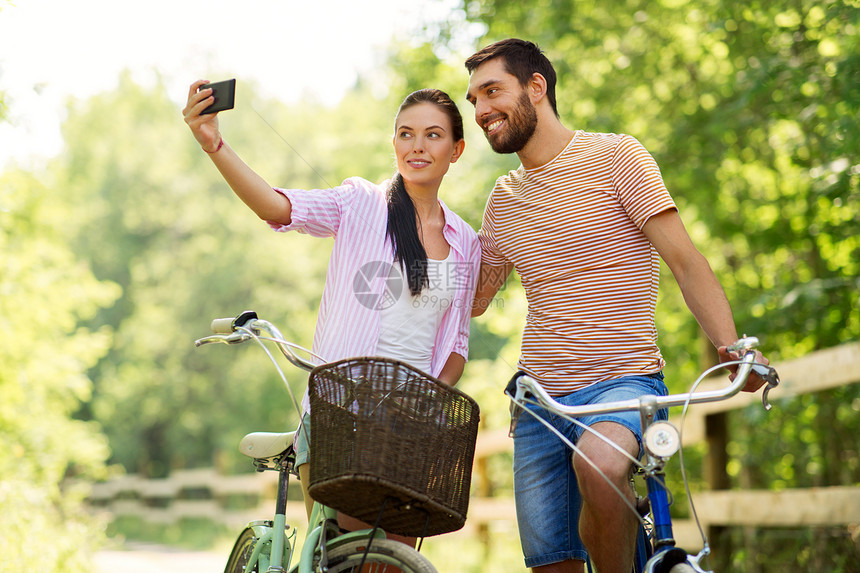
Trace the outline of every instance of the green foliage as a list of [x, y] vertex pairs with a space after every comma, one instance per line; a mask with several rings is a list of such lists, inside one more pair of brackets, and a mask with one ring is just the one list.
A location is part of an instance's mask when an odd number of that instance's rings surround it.
[[104, 477], [108, 445], [97, 424], [70, 419], [73, 412], [91, 396], [92, 384], [86, 372], [106, 351], [111, 342], [110, 328], [89, 329], [80, 325], [119, 295], [117, 285], [97, 280], [65, 242], [64, 231], [58, 224], [69, 216], [45, 182], [25, 173], [14, 171], [0, 176], [0, 369], [0, 456], [0, 539], [4, 568], [23, 571], [31, 565], [34, 554], [39, 556], [40, 567], [49, 571], [89, 571], [87, 550], [97, 545], [102, 536], [99, 525], [81, 510], [85, 489], [73, 485], [77, 481]]
[[[79, 416], [100, 421], [111, 440], [114, 460], [129, 470], [155, 476], [164, 475], [172, 468], [211, 465], [245, 471], [248, 461], [237, 454], [235, 445], [243, 433], [255, 430], [277, 431], [295, 427], [298, 418], [274, 370], [259, 349], [210, 346], [194, 350], [193, 339], [207, 334], [209, 319], [251, 307], [280, 326], [288, 337], [309, 347], [328, 261], [330, 242], [291, 233], [286, 236], [273, 233], [237, 200], [198, 147], [160, 85], [146, 90], [123, 77], [119, 89], [72, 105], [64, 129], [69, 150], [52, 166], [66, 186], [66, 201], [73, 213], [68, 231], [73, 248], [88, 260], [99, 276], [123, 286], [123, 297], [93, 318], [91, 324], [109, 324], [117, 333], [108, 354], [91, 370], [97, 389]], [[361, 84], [337, 106], [326, 109], [310, 101], [291, 107], [255, 98], [253, 87], [243, 90], [249, 104], [219, 116], [225, 139], [261, 175], [275, 185], [310, 189], [335, 185], [353, 174], [381, 182], [395, 171], [391, 141], [395, 111], [409, 88], [381, 93]], [[477, 380], [483, 362], [492, 370], [473, 390], [491, 392], [489, 415], [503, 425], [504, 400], [497, 385], [514, 371], [523, 303], [520, 288], [498, 302], [521, 314], [499, 313], [475, 330], [473, 380]], [[474, 184], [472, 170], [459, 170], [457, 164], [442, 192], [445, 201], [478, 226], [487, 186]], [[306, 383], [304, 374], [287, 370], [295, 396], [300, 397]], [[462, 77], [459, 86], [453, 81], [427, 82], [453, 93], [465, 93]], [[486, 177], [494, 173], [489, 166], [475, 171]]]
[[[58, 163], [58, 178], [66, 182], [67, 199], [77, 215], [70, 224], [70, 240], [78, 251], [91, 260], [99, 276], [110, 278], [123, 286], [123, 298], [93, 321], [114, 326], [117, 335], [108, 355], [93, 370], [98, 389], [84, 414], [100, 421], [112, 439], [115, 459], [131, 471], [163, 476], [173, 467], [237, 463], [236, 444], [243, 432], [255, 430], [286, 430], [298, 420], [277, 375], [258, 349], [211, 346], [195, 351], [193, 340], [207, 334], [210, 319], [252, 308], [281, 326], [286, 335], [309, 346], [330, 244], [296, 235], [287, 237], [273, 233], [237, 200], [193, 139], [160, 85], [147, 91], [125, 77], [116, 91], [73, 106], [64, 128], [69, 151]], [[284, 112], [273, 103], [253, 104], [258, 113], [245, 106], [221, 117], [225, 136], [265, 177], [283, 186], [281, 159], [301, 175], [299, 183], [309, 185], [316, 176], [265, 123], [276, 126]], [[295, 393], [300, 396], [305, 378], [292, 372]], [[285, 139], [295, 135], [289, 123], [282, 129]], [[313, 149], [303, 151], [307, 160], [314, 162]], [[330, 171], [321, 169], [326, 180], [334, 177]]]
[[[692, 4], [627, 0], [596, 3], [571, 0], [535, 6], [507, 0], [465, 0], [462, 6], [471, 19], [488, 25], [482, 44], [511, 35], [533, 39], [544, 48], [559, 72], [559, 110], [566, 124], [595, 131], [628, 132], [638, 137], [654, 155], [695, 239], [717, 271], [735, 307], [739, 328], [764, 339], [769, 356], [790, 358], [860, 336], [858, 301], [860, 246], [858, 242], [860, 175], [856, 163], [859, 144], [855, 119], [860, 105], [857, 32], [860, 15], [856, 2], [828, 1], [734, 3], [717, 0]], [[675, 365], [690, 358], [683, 377], [688, 379], [700, 351], [683, 348], [692, 328], [671, 316], [661, 334], [667, 355]], [[679, 297], [669, 294], [659, 312], [674, 315], [682, 311]]]
[[[511, 35], [534, 39], [545, 49], [559, 71], [558, 102], [563, 121], [572, 128], [632, 133], [655, 155], [693, 239], [710, 260], [734, 305], [739, 330], [762, 337], [766, 353], [776, 361], [860, 338], [860, 169], [857, 164], [860, 64], [858, 3], [846, 0], [768, 2], [607, 0], [524, 3], [512, 0], [463, 0], [462, 6], [409, 43], [393, 44], [389, 64], [364, 78], [333, 108], [308, 100], [292, 106], [258, 98], [252, 85], [242, 90], [245, 104], [219, 116], [226, 141], [273, 186], [327, 188], [355, 174], [379, 182], [395, 171], [391, 142], [394, 113], [403, 97], [418, 87], [439, 87], [460, 103], [466, 126], [467, 151], [446, 177], [440, 196], [476, 229], [495, 177], [518, 166], [517, 157], [493, 154], [472, 120], [472, 109], [463, 98], [468, 81], [462, 62], [474, 47]], [[239, 202], [193, 140], [161, 84], [145, 89], [123, 76], [116, 91], [71, 104], [64, 127], [66, 150], [41, 174], [5, 173], [0, 188], [0, 323], [0, 433], [9, 447], [0, 453], [0, 540], [23, 540], [19, 527], [68, 530], [55, 562], [72, 571], [82, 562], [76, 549], [98, 538], [75, 510], [83, 493], [58, 486], [66, 476], [102, 476], [108, 449], [100, 429], [109, 437], [112, 462], [155, 477], [173, 468], [212, 465], [246, 471], [248, 462], [236, 453], [236, 441], [248, 431], [291, 429], [298, 419], [279, 378], [258, 348], [217, 346], [194, 349], [193, 340], [208, 333], [209, 319], [252, 308], [281, 327], [289, 338], [310, 347], [331, 242], [272, 232]], [[859, 482], [857, 391], [850, 388], [794, 400], [764, 418], [758, 410], [733, 415], [730, 475], [736, 485], [779, 488]], [[514, 275], [485, 316], [472, 322], [471, 359], [459, 386], [480, 401], [484, 428], [507, 427], [507, 402], [500, 389], [515, 370], [526, 307], [521, 286]], [[671, 387], [687, 387], [710, 356], [693, 321], [669, 272], [664, 273], [657, 320]], [[491, 490], [508, 493], [511, 486], [508, 456], [489, 460]], [[13, 562], [34, 549], [0, 541]], [[294, 394], [300, 396], [306, 382], [303, 374], [287, 369]], [[704, 454], [697, 450], [689, 458], [694, 467]]]
[[[696, 2], [624, 0], [521, 3], [511, 0], [462, 0], [467, 20], [485, 26], [475, 48], [508, 36], [528, 38], [542, 46], [560, 74], [557, 94], [562, 121], [573, 128], [634, 134], [654, 154], [695, 243], [709, 259], [732, 301], [739, 330], [761, 337], [765, 353], [775, 362], [860, 338], [860, 170], [858, 166], [860, 86], [858, 38], [860, 7], [855, 1], [733, 2], [718, 0]], [[767, 417], [757, 407], [731, 416], [732, 484], [744, 487], [793, 487], [858, 483], [856, 387], [781, 402]], [[670, 388], [681, 391], [713, 359], [670, 274], [665, 269], [658, 306], [658, 325]], [[814, 569], [828, 551], [846, 554], [845, 532], [817, 531], [801, 567]], [[779, 544], [747, 531], [734, 546], [746, 557], [758, 541], [768, 547], [759, 557], [777, 555]], [[431, 47], [438, 54], [464, 29], [457, 20]], [[697, 450], [691, 457], [693, 486], [701, 484]], [[479, 336], [489, 328], [474, 320]], [[834, 562], [832, 570], [851, 570]]]

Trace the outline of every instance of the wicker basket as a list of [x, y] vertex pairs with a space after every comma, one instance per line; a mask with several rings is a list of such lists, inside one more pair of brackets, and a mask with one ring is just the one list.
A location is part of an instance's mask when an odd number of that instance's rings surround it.
[[385, 531], [408, 536], [432, 536], [460, 529], [465, 524], [479, 417], [479, 407], [472, 398], [424, 373], [396, 360], [377, 358], [354, 358], [320, 366], [310, 374], [309, 391], [311, 408], [310, 493], [315, 500], [370, 524], [378, 522]]

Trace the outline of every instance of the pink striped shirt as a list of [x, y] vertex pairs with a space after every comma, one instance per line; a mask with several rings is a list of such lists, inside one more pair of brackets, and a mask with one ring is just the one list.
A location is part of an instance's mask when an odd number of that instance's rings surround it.
[[519, 366], [535, 378], [553, 395], [564, 395], [591, 384], [627, 375], [655, 373], [665, 364], [659, 350], [654, 317], [659, 277], [659, 255], [641, 230], [651, 216], [675, 207], [654, 160], [641, 144], [631, 136], [577, 132], [565, 149], [545, 165], [532, 169], [519, 169], [499, 178], [487, 204], [480, 234], [484, 263], [496, 266], [511, 262], [519, 274], [528, 299], [528, 310]]
[[[292, 206], [292, 222], [287, 226], [269, 223], [274, 230], [283, 232], [294, 230], [317, 237], [335, 237], [320, 306], [312, 350], [328, 362], [351, 357], [375, 355], [380, 327], [380, 310], [390, 304], [390, 299], [408, 291], [408, 286], [395, 284], [388, 272], [395, 261], [391, 242], [386, 238], [388, 181], [378, 185], [356, 176], [344, 181], [340, 186], [323, 190], [275, 189], [290, 199]], [[467, 358], [470, 314], [480, 262], [480, 246], [475, 231], [440, 200], [445, 218], [444, 237], [452, 249], [452, 262], [446, 268], [446, 279], [454, 284], [456, 293], [453, 302], [445, 312], [436, 335], [430, 371], [431, 375], [438, 376], [452, 352]]]

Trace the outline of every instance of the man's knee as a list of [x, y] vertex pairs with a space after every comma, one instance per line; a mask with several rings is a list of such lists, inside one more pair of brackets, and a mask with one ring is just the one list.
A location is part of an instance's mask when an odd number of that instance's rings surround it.
[[632, 462], [621, 455], [613, 456], [604, 456], [597, 459], [586, 460], [582, 455], [575, 455], [573, 459], [573, 467], [579, 484], [583, 494], [587, 495], [588, 491], [606, 485], [607, 480], [614, 484], [619, 484], [627, 481], [632, 467]]
[[587, 432], [580, 438], [578, 445], [580, 451], [573, 456], [573, 466], [580, 484], [587, 487], [596, 487], [605, 482], [607, 478], [616, 484], [622, 483], [628, 479], [639, 446], [635, 435], [626, 427], [610, 422], [602, 422], [594, 427], [615, 444], [620, 447], [620, 451], [600, 438]]

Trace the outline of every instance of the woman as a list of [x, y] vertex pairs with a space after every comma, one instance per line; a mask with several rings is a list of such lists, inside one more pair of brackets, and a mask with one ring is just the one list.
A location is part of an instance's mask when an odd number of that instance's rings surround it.
[[[462, 118], [454, 102], [442, 91], [427, 88], [408, 95], [396, 115], [393, 143], [398, 173], [381, 185], [354, 176], [331, 190], [274, 189], [244, 163], [224, 141], [219, 131], [217, 114], [201, 114], [214, 100], [211, 89], [197, 90], [207, 82], [200, 80], [191, 85], [183, 115], [194, 136], [240, 199], [276, 231], [296, 230], [317, 237], [335, 237], [314, 337], [313, 351], [328, 362], [355, 356], [382, 356], [401, 360], [452, 385], [461, 378], [468, 351], [469, 318], [480, 261], [480, 249], [476, 233], [438, 198], [438, 189], [449, 168], [462, 154], [465, 147]], [[306, 432], [296, 434], [297, 462], [309, 512], [312, 502], [307, 492], [308, 475]], [[366, 525], [346, 516], [339, 517], [342, 528], [353, 529]], [[414, 546], [415, 539], [391, 536]], [[303, 425], [309, 405], [305, 395]]]

